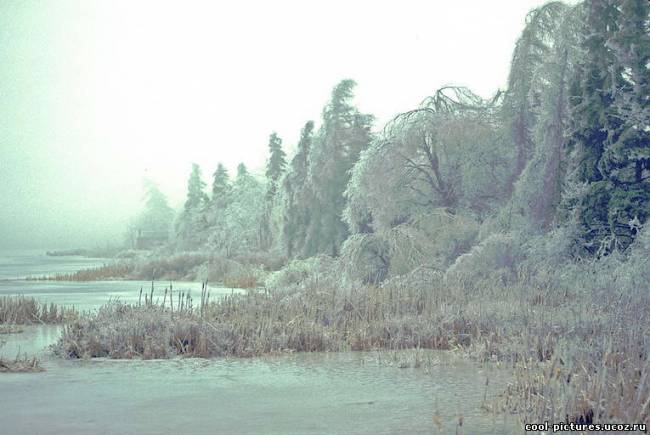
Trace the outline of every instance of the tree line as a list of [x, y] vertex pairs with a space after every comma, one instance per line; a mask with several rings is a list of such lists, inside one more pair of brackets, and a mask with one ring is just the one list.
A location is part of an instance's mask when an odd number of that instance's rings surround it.
[[573, 258], [606, 256], [614, 252], [626, 252], [647, 221], [650, 211], [650, 3], [645, 0], [589, 0], [572, 7], [556, 1], [530, 11], [512, 58], [507, 88], [486, 100], [461, 87], [444, 87], [411, 112], [400, 114], [378, 131], [374, 131], [374, 117], [361, 112], [353, 103], [355, 81], [345, 79], [335, 86], [318, 122], [307, 121], [299, 134], [294, 156], [286, 157], [282, 139], [274, 132], [269, 137], [265, 179], [254, 178], [241, 163], [234, 177], [219, 163], [208, 195], [199, 165], [193, 164], [183, 209], [174, 219], [163, 197], [151, 186], [141, 224], [170, 228], [170, 245], [179, 250], [204, 250], [227, 256], [263, 251], [292, 260], [321, 255], [347, 256], [364, 280], [407, 272], [422, 264], [443, 270], [494, 235], [517, 234], [523, 240], [563, 229], [565, 254]]

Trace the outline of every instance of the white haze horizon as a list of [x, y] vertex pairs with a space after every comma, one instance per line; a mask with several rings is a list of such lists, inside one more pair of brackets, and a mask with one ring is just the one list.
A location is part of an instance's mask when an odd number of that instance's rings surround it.
[[224, 163], [232, 175], [240, 162], [262, 175], [270, 132], [277, 131], [290, 157], [306, 120], [317, 122], [332, 89], [341, 79], [352, 78], [358, 83], [355, 101], [361, 111], [376, 115], [375, 131], [399, 113], [415, 108], [422, 100], [447, 84], [467, 86], [485, 99], [506, 86], [510, 59], [529, 10], [546, 2], [537, 0], [440, 2], [411, 0], [400, 2], [377, 1], [277, 2], [247, 1], [227, 3], [198, 1], [178, 3], [159, 1], [50, 1], [4, 2], [0, 7], [0, 210], [0, 249], [89, 247], [120, 242], [130, 218], [139, 211], [145, 177], [157, 183], [175, 208], [182, 204], [191, 163], [201, 164], [204, 181], [210, 186], [211, 175], [219, 162]]

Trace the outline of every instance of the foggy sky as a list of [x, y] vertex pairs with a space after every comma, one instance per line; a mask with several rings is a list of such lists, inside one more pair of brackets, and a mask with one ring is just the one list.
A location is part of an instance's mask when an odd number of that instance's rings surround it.
[[201, 163], [206, 183], [219, 161], [232, 171], [240, 161], [259, 171], [266, 160], [268, 136], [275, 129], [291, 152], [305, 121], [318, 118], [333, 86], [344, 77], [358, 81], [357, 103], [361, 110], [378, 116], [377, 128], [400, 112], [411, 109], [442, 85], [465, 85], [486, 98], [505, 86], [510, 58], [528, 10], [545, 2], [537, 0], [486, 1], [333, 1], [305, 2], [291, 1], [190, 2], [46, 0], [0, 3], [0, 248], [31, 247], [53, 248], [82, 247], [120, 241], [128, 218], [138, 211], [144, 176], [156, 181], [177, 207], [182, 201], [191, 162]]

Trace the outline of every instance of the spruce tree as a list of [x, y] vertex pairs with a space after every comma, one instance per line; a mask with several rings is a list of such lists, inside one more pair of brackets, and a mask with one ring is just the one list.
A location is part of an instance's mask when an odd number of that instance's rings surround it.
[[245, 243], [246, 247], [249, 251], [262, 250], [267, 248], [265, 239], [266, 213], [267, 209], [264, 199], [264, 186], [254, 177], [249, 173], [245, 164], [240, 163], [237, 168], [237, 175], [233, 184], [232, 195], [232, 203], [229, 207], [229, 219], [234, 221], [232, 226], [236, 228], [235, 235], [238, 233], [241, 240]]
[[269, 159], [267, 164], [266, 173], [268, 184], [267, 199], [273, 199], [276, 193], [278, 186], [278, 182], [284, 171], [286, 164], [286, 154], [282, 148], [282, 140], [275, 131], [269, 136]]
[[235, 182], [239, 184], [243, 182], [248, 179], [249, 175], [246, 165], [244, 163], [240, 163], [237, 167], [237, 172]]
[[232, 186], [230, 181], [228, 172], [224, 165], [219, 162], [217, 168], [213, 174], [212, 191], [212, 196], [210, 200], [210, 205], [208, 213], [208, 220], [209, 224], [212, 228], [212, 232], [214, 233], [214, 228], [222, 225], [223, 223], [225, 213], [228, 206], [232, 200], [231, 194], [232, 190]]
[[348, 235], [348, 229], [341, 216], [345, 205], [344, 192], [350, 177], [350, 170], [358, 159], [360, 152], [368, 147], [371, 139], [370, 127], [373, 120], [371, 115], [361, 114], [357, 108], [352, 105], [353, 91], [356, 84], [353, 80], [343, 80], [333, 89], [330, 101], [323, 110], [321, 127], [313, 151], [310, 155], [310, 176], [314, 194], [315, 203], [313, 207], [318, 216], [310, 221], [303, 255], [308, 256], [321, 253], [337, 256], [341, 245]]
[[179, 217], [175, 226], [178, 248], [183, 249], [196, 249], [204, 244], [207, 238], [207, 232], [208, 222], [206, 214], [206, 207], [208, 204], [208, 197], [204, 191], [206, 184], [201, 177], [201, 171], [198, 164], [193, 163], [187, 186], [187, 198], [185, 202], [183, 211]]
[[174, 217], [174, 211], [169, 205], [166, 197], [160, 190], [156, 184], [149, 180], [145, 180], [145, 186], [144, 209], [135, 223], [137, 230], [152, 231], [160, 235], [167, 234]]
[[217, 168], [213, 174], [212, 193], [212, 201], [214, 202], [225, 197], [229, 192], [231, 187], [230, 182], [229, 176], [226, 168], [222, 163], [218, 163]]
[[[585, 192], [575, 204], [581, 235], [579, 242], [582, 248], [591, 255], [606, 255], [616, 249], [625, 250], [632, 242], [639, 228], [650, 214], [650, 190], [645, 177], [650, 160], [647, 125], [642, 125], [634, 116], [647, 105], [648, 100], [643, 88], [645, 81], [647, 90], [647, 63], [644, 71], [643, 62], [647, 62], [647, 18], [647, 6], [637, 1], [593, 0], [586, 3], [586, 19], [582, 47], [585, 54], [573, 87], [575, 104], [571, 112], [573, 127], [570, 143], [573, 147], [577, 160], [575, 176], [577, 180], [587, 184]], [[635, 107], [634, 101], [642, 103]]]
[[202, 208], [207, 202], [208, 198], [204, 191], [206, 184], [201, 178], [201, 170], [199, 165], [193, 162], [192, 169], [188, 182], [187, 197], [184, 208], [186, 212]]
[[282, 211], [282, 239], [285, 252], [291, 258], [303, 249], [311, 212], [311, 186], [308, 179], [309, 171], [309, 156], [312, 146], [314, 125], [314, 121], [308, 121], [303, 127], [295, 156], [291, 160], [289, 169], [282, 181], [283, 196]]
[[618, 249], [626, 249], [634, 239], [640, 227], [644, 225], [650, 215], [650, 49], [650, 2], [641, 0], [626, 0], [612, 3], [618, 10], [616, 29], [610, 28], [609, 37], [606, 43], [613, 51], [614, 63], [609, 69], [616, 72], [613, 92], [615, 115], [618, 121], [608, 133], [608, 145], [603, 154], [600, 164], [600, 169], [607, 179], [611, 190], [611, 194], [608, 206], [608, 224], [612, 240]]

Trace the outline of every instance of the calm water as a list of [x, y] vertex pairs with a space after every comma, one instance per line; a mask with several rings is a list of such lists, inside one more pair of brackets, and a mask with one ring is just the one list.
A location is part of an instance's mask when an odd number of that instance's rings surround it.
[[[418, 354], [429, 362], [427, 369], [400, 368], [400, 361], [413, 361], [413, 351], [394, 354], [373, 352], [296, 354], [248, 359], [183, 359], [140, 361], [119, 361], [102, 359], [87, 361], [66, 361], [53, 356], [46, 347], [58, 338], [59, 326], [27, 326], [22, 334], [0, 335], [5, 342], [0, 354], [11, 357], [19, 351], [39, 355], [47, 371], [41, 373], [0, 374], [0, 433], [15, 434], [290, 434], [384, 434], [435, 433], [432, 417], [438, 412], [444, 425], [441, 433], [454, 433], [459, 414], [464, 416], [464, 434], [504, 434], [521, 432], [514, 421], [490, 415], [480, 410], [488, 380], [487, 399], [503, 389], [509, 378], [506, 372], [460, 360], [444, 352], [423, 352]], [[139, 291], [140, 283], [27, 283], [22, 287], [14, 281], [12, 285], [1, 285], [0, 294], [16, 292], [90, 308], [104, 297], [134, 298], [130, 293]], [[190, 287], [197, 283], [183, 283]]]

